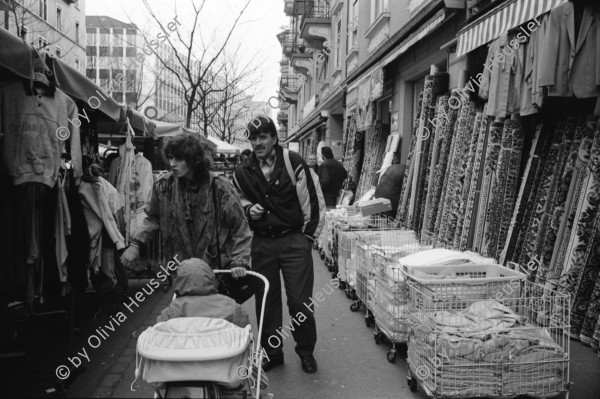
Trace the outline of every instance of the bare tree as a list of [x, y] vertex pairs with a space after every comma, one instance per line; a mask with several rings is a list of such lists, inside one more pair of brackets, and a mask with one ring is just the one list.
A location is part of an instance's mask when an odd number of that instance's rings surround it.
[[[254, 78], [257, 68], [254, 64], [253, 59], [244, 65], [239, 65], [234, 56], [225, 57], [222, 65], [220, 78], [216, 80], [219, 86], [219, 90], [214, 97], [217, 104], [212, 104], [210, 111], [214, 112], [210, 125], [213, 133], [221, 140], [232, 144], [238, 131], [238, 126], [240, 121], [248, 111], [248, 107], [253, 95], [252, 91], [256, 86], [258, 82]], [[234, 53], [239, 52], [239, 46]]]
[[[207, 136], [210, 125], [225, 102], [225, 90], [230, 86], [225, 78], [227, 65], [226, 52], [233, 34], [249, 4], [251, 0], [246, 0], [236, 14], [234, 22], [229, 26], [224, 38], [217, 38], [214, 34], [206, 38], [198, 28], [200, 17], [209, 18], [211, 17], [202, 13], [206, 1], [189, 0], [193, 13], [193, 25], [190, 32], [186, 34], [180, 29], [175, 30], [175, 35], [167, 35], [164, 44], [175, 50], [168, 56], [157, 50], [155, 54], [162, 67], [171, 72], [180, 85], [186, 106], [185, 115], [185, 127], [191, 127], [193, 117], [197, 116], [199, 129]], [[152, 18], [165, 33], [166, 31], [163, 22], [152, 9], [146, 0], [142, 0]], [[150, 42], [145, 36], [146, 45], [152, 47]]]

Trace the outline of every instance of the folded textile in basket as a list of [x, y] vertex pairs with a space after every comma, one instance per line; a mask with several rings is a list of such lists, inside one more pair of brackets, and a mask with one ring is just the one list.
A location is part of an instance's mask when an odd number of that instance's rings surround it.
[[474, 252], [466, 251], [464, 252], [451, 250], [440, 248], [425, 250], [405, 256], [397, 261], [401, 266], [433, 266], [456, 265], [473, 263], [477, 264], [486, 263], [494, 264], [497, 262], [492, 258], [486, 258]]

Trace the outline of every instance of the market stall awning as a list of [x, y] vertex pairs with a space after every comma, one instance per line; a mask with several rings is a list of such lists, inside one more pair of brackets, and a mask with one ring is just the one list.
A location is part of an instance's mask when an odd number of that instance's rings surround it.
[[183, 127], [179, 125], [171, 123], [160, 121], [150, 120], [155, 125], [154, 132], [154, 137], [166, 137], [175, 136], [184, 133], [184, 132], [197, 134], [201, 142], [207, 146], [213, 151], [217, 151], [217, 145], [195, 130]]
[[[116, 122], [122, 121], [124, 114], [121, 106], [111, 97], [102, 91], [96, 84], [81, 73], [58, 58], [49, 58], [48, 63], [52, 69], [58, 88], [68, 95], [84, 102], [92, 109], [97, 109]], [[33, 57], [37, 56], [38, 50], [4, 28], [0, 28], [0, 66], [23, 78], [29, 79], [33, 78]]]
[[182, 127], [178, 125], [166, 122], [153, 120], [154, 125], [155, 123], [154, 134], [157, 137], [165, 137], [177, 135], [182, 133]]
[[0, 65], [19, 76], [25, 78], [31, 78], [33, 70], [33, 54], [35, 54], [36, 50], [21, 39], [3, 28], [0, 28], [0, 43], [3, 43], [0, 47]]
[[498, 6], [463, 28], [458, 34], [457, 57], [461, 56], [480, 46], [485, 44], [498, 37], [509, 30], [518, 26], [534, 18], [551, 10], [562, 3], [566, 2], [566, 0], [512, 0]]
[[133, 128], [145, 133], [148, 137], [154, 135], [154, 131], [156, 127], [155, 122], [147, 118], [139, 112], [131, 108], [127, 108], [126, 114], [128, 119], [130, 123]]
[[233, 145], [214, 137], [210, 136], [207, 138], [216, 145], [216, 152], [222, 153], [225, 154], [236, 154], [242, 151], [241, 150], [241, 149]]
[[58, 59], [53, 59], [53, 72], [56, 76], [57, 85], [63, 92], [84, 102], [93, 109], [98, 109], [116, 122], [121, 122], [123, 117], [123, 109], [121, 105], [92, 81], [84, 75], [66, 63]]

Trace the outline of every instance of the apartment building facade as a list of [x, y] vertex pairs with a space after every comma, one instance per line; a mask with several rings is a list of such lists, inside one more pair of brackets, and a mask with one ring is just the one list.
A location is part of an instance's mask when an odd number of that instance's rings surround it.
[[45, 50], [49, 56], [56, 57], [61, 59], [82, 73], [85, 69], [86, 56], [85, 43], [85, 0], [1, 0], [0, 5], [0, 26], [20, 37], [26, 42], [39, 49]]
[[[354, 118], [357, 130], [366, 132], [377, 123], [381, 128], [399, 136], [397, 149], [405, 160], [409, 145], [401, 146], [402, 140], [409, 140], [419, 95], [424, 83], [424, 77], [433, 70], [441, 72], [458, 71], [466, 67], [466, 60], [455, 58], [457, 32], [468, 14], [462, 5], [440, 0], [284, 0], [284, 11], [290, 18], [290, 26], [279, 35], [284, 59], [288, 61], [287, 70], [282, 73], [279, 96], [282, 101], [282, 119], [287, 118], [287, 136], [283, 143], [298, 142], [300, 151], [303, 156], [316, 152], [319, 142], [331, 146], [337, 159], [342, 158], [342, 142], [349, 119]], [[457, 86], [459, 73], [451, 73], [451, 88]]]

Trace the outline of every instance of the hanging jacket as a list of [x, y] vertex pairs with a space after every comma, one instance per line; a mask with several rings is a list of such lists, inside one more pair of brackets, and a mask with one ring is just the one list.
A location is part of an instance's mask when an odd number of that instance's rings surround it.
[[1, 154], [15, 185], [34, 182], [53, 187], [57, 181], [61, 155], [67, 138], [70, 142], [70, 149], [75, 178], [78, 183], [82, 175], [82, 163], [79, 128], [77, 127], [78, 111], [74, 101], [57, 88], [52, 94], [32, 94], [28, 81], [19, 80], [8, 83], [0, 82], [0, 142]]
[[578, 98], [586, 98], [600, 96], [600, 11], [589, 6], [585, 7], [579, 32], [575, 39], [574, 7], [572, 2], [566, 2], [551, 11], [546, 30], [546, 36], [543, 42], [539, 63], [540, 69], [538, 85], [543, 87], [548, 86], [548, 96], [574, 96]]
[[[112, 282], [113, 287], [117, 281], [115, 273], [114, 249], [123, 249], [125, 246], [124, 239], [118, 228], [116, 216], [122, 209], [118, 192], [103, 177], [98, 177], [96, 181], [90, 182], [82, 181], [79, 188], [79, 192], [81, 197], [90, 239], [89, 266], [94, 272], [102, 271]], [[103, 228], [112, 242], [113, 243], [103, 242]]]

